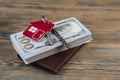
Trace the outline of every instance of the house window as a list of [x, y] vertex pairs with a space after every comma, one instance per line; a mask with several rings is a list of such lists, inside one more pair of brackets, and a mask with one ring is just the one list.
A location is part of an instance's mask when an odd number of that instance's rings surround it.
[[33, 33], [34, 33], [39, 29], [33, 26], [31, 27], [30, 27], [28, 31], [32, 32]]

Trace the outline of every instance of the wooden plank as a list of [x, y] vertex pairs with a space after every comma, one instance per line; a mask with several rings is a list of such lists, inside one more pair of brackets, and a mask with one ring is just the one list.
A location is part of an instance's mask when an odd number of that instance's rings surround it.
[[[92, 1], [86, 0], [33, 0], [4, 0], [0, 0], [0, 80], [53, 80], [97, 80], [120, 80], [120, 44], [120, 29], [119, 25], [120, 21], [120, 1], [118, 0], [90, 0]], [[23, 31], [29, 24], [30, 20], [35, 21], [33, 20], [38, 20], [43, 15], [44, 15], [51, 21], [57, 21], [62, 19], [71, 17], [75, 17], [78, 19], [87, 26], [87, 28], [91, 30], [92, 31], [94, 40], [90, 43], [85, 45], [65, 66], [62, 70], [58, 75], [54, 75], [44, 71], [36, 67], [29, 65], [24, 65], [24, 63], [17, 58], [16, 53], [9, 39], [9, 35], [16, 32]]]

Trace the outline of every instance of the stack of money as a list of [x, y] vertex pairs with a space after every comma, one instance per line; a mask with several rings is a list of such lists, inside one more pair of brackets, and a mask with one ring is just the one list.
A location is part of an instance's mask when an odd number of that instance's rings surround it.
[[[49, 33], [51, 37], [55, 39], [57, 41], [53, 44], [55, 45], [48, 45], [46, 44], [48, 40], [48, 38], [46, 36], [39, 40], [40, 41], [35, 41], [23, 35], [23, 31], [21, 32], [20, 32], [10, 35], [11, 40], [14, 47], [17, 52], [21, 58], [24, 62], [26, 64], [28, 64], [36, 61], [49, 56], [55, 54], [60, 53], [58, 52], [64, 51], [68, 49], [67, 47], [62, 45], [62, 42], [52, 33], [53, 32]], [[56, 30], [61, 36], [65, 41], [71, 45], [71, 48], [87, 43], [91, 41], [92, 39], [91, 32], [80, 22], [75, 18], [73, 17], [71, 18], [70, 18], [58, 21], [54, 23], [55, 25], [54, 30]]]

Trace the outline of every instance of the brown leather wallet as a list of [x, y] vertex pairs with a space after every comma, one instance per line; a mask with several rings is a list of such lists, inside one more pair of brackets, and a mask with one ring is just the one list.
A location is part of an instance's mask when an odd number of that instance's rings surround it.
[[62, 52], [60, 52], [51, 56], [45, 58], [37, 61], [33, 63], [32, 64], [41, 68], [47, 71], [51, 72], [55, 74], [57, 74], [62, 68], [73, 56], [83, 45], [80, 46], [76, 47], [75, 47]]
[[[39, 67], [47, 71], [52, 73], [57, 74], [68, 61], [73, 57], [76, 53], [83, 45], [82, 45], [80, 46], [79, 46], [69, 49], [65, 51], [61, 52], [58, 53], [45, 58], [44, 58], [30, 64], [33, 65]], [[21, 59], [19, 55], [18, 54], [18, 58], [20, 58]]]

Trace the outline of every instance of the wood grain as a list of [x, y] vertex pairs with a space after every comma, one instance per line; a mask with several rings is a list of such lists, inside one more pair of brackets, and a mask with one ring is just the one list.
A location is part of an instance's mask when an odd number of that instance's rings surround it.
[[[120, 28], [120, 0], [33, 0], [0, 0], [0, 80], [120, 80]], [[40, 69], [30, 65], [25, 65], [18, 59], [16, 55], [16, 51], [13, 48], [9, 39], [9, 35], [23, 30], [29, 25], [30, 20], [32, 21], [40, 19], [42, 15], [46, 16], [48, 19], [54, 22], [62, 19], [71, 17], [75, 17], [81, 21], [88, 29], [90, 29], [93, 34], [94, 39], [91, 43], [87, 44], [69, 61], [58, 75], [54, 75], [44, 71]]]

